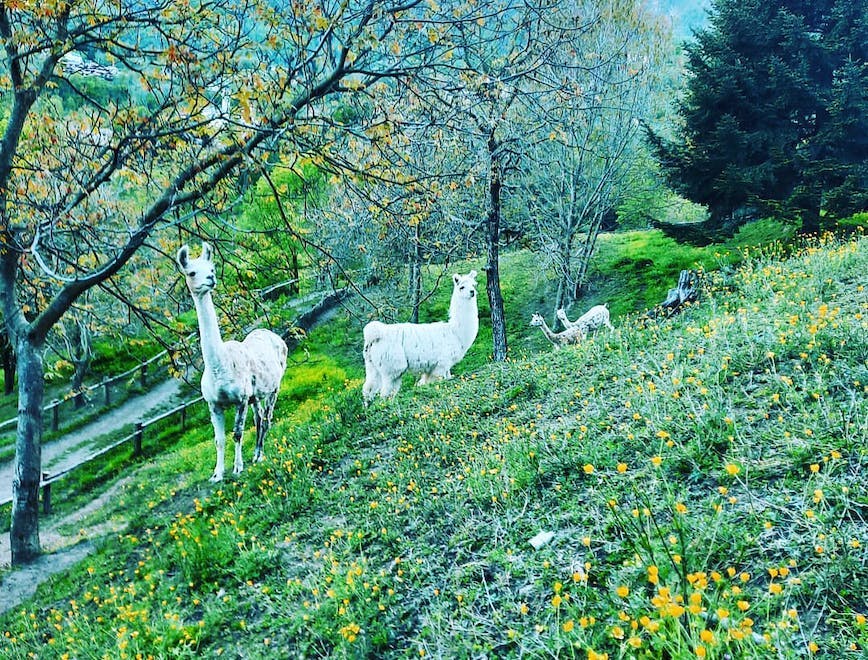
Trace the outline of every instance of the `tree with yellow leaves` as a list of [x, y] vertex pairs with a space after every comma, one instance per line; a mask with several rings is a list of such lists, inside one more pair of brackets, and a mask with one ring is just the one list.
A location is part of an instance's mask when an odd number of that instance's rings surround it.
[[18, 418], [11, 530], [12, 564], [28, 563], [40, 554], [38, 511], [41, 459], [44, 353], [47, 334], [85, 293], [96, 288], [119, 293], [111, 284], [143, 251], [168, 258], [158, 239], [165, 230], [186, 231], [203, 215], [224, 213], [238, 197], [237, 185], [243, 174], [257, 175], [275, 161], [304, 157], [323, 162], [332, 158], [325, 128], [340, 128], [333, 99], [342, 95], [364, 95], [378, 80], [399, 78], [438, 65], [444, 49], [430, 39], [423, 26], [436, 24], [441, 31], [457, 29], [463, 19], [423, 1], [317, 0], [280, 7], [258, 0], [212, 0], [101, 3], [90, 0], [18, 0], [0, 2], [0, 99], [0, 310], [17, 358]]

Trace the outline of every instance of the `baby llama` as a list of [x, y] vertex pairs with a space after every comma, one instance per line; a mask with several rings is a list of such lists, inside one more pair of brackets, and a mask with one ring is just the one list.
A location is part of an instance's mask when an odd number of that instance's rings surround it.
[[421, 324], [407, 323], [386, 324], [378, 321], [369, 322], [364, 329], [364, 356], [366, 379], [363, 388], [363, 396], [366, 406], [378, 394], [384, 398], [393, 397], [399, 390], [403, 374], [408, 371], [421, 373], [418, 384], [424, 384], [439, 379], [451, 378], [451, 367], [461, 360], [476, 338], [479, 326], [477, 305], [476, 270], [464, 275], [454, 274], [452, 294], [448, 321]]
[[559, 333], [553, 332], [547, 324], [543, 316], [538, 313], [534, 313], [529, 324], [540, 328], [544, 335], [552, 344], [557, 351], [565, 345], [576, 344], [582, 339], [584, 335], [580, 327], [569, 328]]
[[595, 305], [574, 322], [569, 320], [563, 308], [557, 310], [556, 315], [566, 329], [579, 327], [583, 338], [584, 338], [589, 330], [594, 330], [603, 325], [607, 326], [610, 329], [615, 330], [610, 322], [610, 315], [606, 305]]
[[211, 482], [221, 481], [224, 473], [225, 443], [225, 411], [232, 407], [235, 411], [233, 432], [235, 445], [234, 473], [239, 474], [243, 469], [242, 436], [249, 404], [253, 403], [256, 433], [254, 463], [263, 459], [264, 438], [270, 426], [278, 391], [286, 367], [287, 345], [277, 334], [265, 329], [254, 330], [241, 342], [232, 340], [224, 342], [221, 338], [217, 316], [211, 294], [217, 284], [211, 246], [203, 242], [201, 254], [198, 258], [191, 258], [188, 246], [181, 247], [177, 254], [177, 264], [184, 275], [197, 312], [204, 368], [201, 380], [201, 392], [208, 405], [215, 436], [217, 459]]

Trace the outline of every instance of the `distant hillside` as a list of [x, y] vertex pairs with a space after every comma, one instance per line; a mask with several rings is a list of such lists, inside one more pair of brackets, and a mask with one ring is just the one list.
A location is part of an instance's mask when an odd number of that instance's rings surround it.
[[712, 4], [711, 0], [652, 0], [650, 4], [657, 9], [660, 13], [668, 16], [672, 19], [675, 35], [678, 40], [690, 39], [694, 30], [704, 27], [707, 23], [707, 12]]

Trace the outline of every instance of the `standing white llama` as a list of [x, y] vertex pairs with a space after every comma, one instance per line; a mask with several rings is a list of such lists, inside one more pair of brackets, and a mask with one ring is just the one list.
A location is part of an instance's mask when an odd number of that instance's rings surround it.
[[270, 426], [278, 391], [286, 367], [287, 345], [277, 334], [265, 329], [254, 330], [242, 341], [222, 341], [211, 293], [217, 284], [211, 246], [203, 242], [201, 254], [198, 258], [191, 258], [188, 246], [181, 247], [177, 254], [177, 264], [184, 275], [197, 312], [204, 368], [201, 380], [201, 391], [208, 405], [215, 436], [217, 459], [211, 482], [217, 482], [223, 479], [226, 437], [225, 432], [225, 410], [235, 408], [234, 431], [235, 452], [233, 473], [238, 474], [243, 470], [242, 437], [249, 403], [253, 403], [256, 432], [254, 463], [263, 459], [264, 438]]
[[476, 270], [466, 275], [453, 274], [453, 288], [448, 321], [420, 324], [407, 323], [387, 324], [377, 321], [369, 322], [364, 329], [364, 355], [366, 378], [363, 388], [363, 396], [366, 406], [378, 393], [382, 398], [392, 397], [398, 392], [403, 374], [408, 371], [422, 373], [417, 384], [425, 384], [441, 378], [451, 378], [451, 367], [462, 359], [475, 339], [479, 328], [477, 307]]

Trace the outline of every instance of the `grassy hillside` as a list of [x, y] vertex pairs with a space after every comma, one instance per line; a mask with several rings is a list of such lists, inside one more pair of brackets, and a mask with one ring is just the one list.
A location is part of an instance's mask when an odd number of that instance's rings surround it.
[[[729, 270], [754, 248], [792, 237], [792, 228], [774, 221], [761, 221], [744, 226], [731, 240], [706, 249], [677, 243], [656, 229], [601, 234], [583, 298], [566, 309], [573, 320], [595, 304], [607, 304], [614, 319], [641, 313], [664, 301], [668, 290], [676, 285], [680, 271], [686, 268], [706, 271]], [[540, 268], [540, 255], [526, 251], [515, 251], [502, 254], [500, 268], [510, 354], [517, 359], [550, 346], [538, 329], [528, 326], [531, 314], [538, 311], [546, 316], [550, 324], [556, 323], [553, 305], [557, 284], [545, 270]], [[329, 323], [314, 329], [295, 357], [295, 363], [313, 363], [328, 355], [327, 363], [338, 363], [352, 377], [362, 377], [361, 342], [362, 326], [368, 319], [369, 307], [352, 311], [341, 311]], [[491, 354], [490, 310], [485, 293], [484, 259], [453, 266], [450, 272], [478, 270], [480, 294], [479, 302], [480, 334], [458, 369], [463, 372], [474, 371], [489, 362]], [[447, 318], [451, 288], [446, 277], [420, 312], [421, 322]], [[365, 293], [376, 303], [379, 295], [390, 295], [391, 287]], [[426, 288], [433, 288], [439, 272], [431, 275]]]
[[[214, 456], [207, 425], [188, 435], [187, 446], [142, 469], [116, 504], [133, 525], [80, 568], [41, 590], [38, 600], [1, 618], [0, 655], [11, 658], [96, 657], [627, 657], [672, 658], [862, 657], [868, 647], [866, 553], [868, 404], [868, 238], [809, 244], [785, 259], [771, 251], [756, 251], [737, 269], [710, 274], [702, 302], [670, 320], [643, 323], [637, 315], [619, 315], [614, 333], [602, 332], [581, 346], [554, 352], [535, 335], [516, 334], [512, 360], [493, 365], [477, 354], [452, 382], [402, 390], [395, 400], [361, 407], [359, 374], [342, 368], [339, 353], [296, 367], [285, 383], [266, 461], [216, 487], [206, 482]], [[553, 535], [536, 549], [529, 541], [542, 531]], [[324, 390], [330, 390], [313, 403], [301, 393]], [[340, 318], [327, 332], [340, 337]]]

